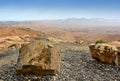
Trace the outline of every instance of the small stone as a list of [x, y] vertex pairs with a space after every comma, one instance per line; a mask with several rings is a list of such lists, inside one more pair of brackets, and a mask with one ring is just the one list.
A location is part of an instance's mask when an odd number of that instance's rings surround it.
[[68, 79], [65, 77], [62, 78], [63, 81]]
[[5, 81], [1, 79], [0, 79], [0, 81]]

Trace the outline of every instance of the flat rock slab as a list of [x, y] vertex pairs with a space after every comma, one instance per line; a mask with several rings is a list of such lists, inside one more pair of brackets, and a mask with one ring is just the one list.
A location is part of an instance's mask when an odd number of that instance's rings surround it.
[[42, 75], [55, 75], [59, 73], [60, 71], [60, 63], [61, 59], [59, 54], [58, 53], [57, 47], [49, 47], [48, 43], [45, 43], [45, 42], [41, 40], [36, 40], [38, 41], [35, 41], [29, 44], [24, 44], [21, 46], [20, 53], [18, 61], [19, 68], [18, 69], [16, 72], [18, 74], [32, 74], [41, 76]]

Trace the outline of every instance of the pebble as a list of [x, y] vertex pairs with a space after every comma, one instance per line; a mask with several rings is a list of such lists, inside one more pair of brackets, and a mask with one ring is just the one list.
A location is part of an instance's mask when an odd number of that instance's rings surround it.
[[1, 79], [0, 79], [0, 81], [5, 81]]

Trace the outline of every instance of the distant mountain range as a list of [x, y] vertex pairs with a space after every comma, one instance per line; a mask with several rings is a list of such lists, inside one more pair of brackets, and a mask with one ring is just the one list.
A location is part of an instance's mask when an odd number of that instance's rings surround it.
[[79, 24], [77, 23], [82, 24], [80, 23], [85, 24], [92, 24], [105, 25], [120, 25], [120, 19], [110, 19], [96, 18], [67, 18], [69, 19], [64, 19], [50, 20], [43, 20], [29, 21], [2, 21], [0, 22], [0, 26], [9, 26], [13, 25], [11, 26], [16, 25], [20, 23], [23, 23], [28, 22], [26, 23], [30, 22], [34, 22], [37, 23], [41, 22], [54, 23], [75, 23]]
[[69, 22], [75, 22], [84, 23], [88, 23], [101, 24], [120, 24], [120, 19], [110, 19], [96, 18], [70, 18], [66, 19], [62, 19], [58, 21]]
[[16, 25], [21, 22], [11, 21], [4, 21], [2, 22], [1, 20], [0, 25], [1, 26], [11, 26]]

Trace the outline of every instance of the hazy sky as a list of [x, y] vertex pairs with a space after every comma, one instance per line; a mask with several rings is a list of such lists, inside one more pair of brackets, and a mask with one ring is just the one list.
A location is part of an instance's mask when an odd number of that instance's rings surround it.
[[115, 19], [120, 19], [120, 0], [0, 0], [0, 20], [8, 20], [8, 21], [12, 20], [16, 21], [17, 20], [34, 20], [51, 19], [62, 19], [76, 17], [74, 18], [79, 18], [83, 17], [88, 18], [98, 18]]

